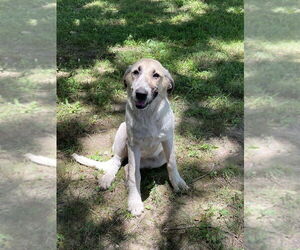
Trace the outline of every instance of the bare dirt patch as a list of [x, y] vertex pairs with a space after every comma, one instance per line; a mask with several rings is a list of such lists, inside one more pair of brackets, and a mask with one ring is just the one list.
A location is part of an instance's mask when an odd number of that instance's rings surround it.
[[[59, 194], [59, 213], [66, 213], [69, 209], [80, 214], [82, 203], [89, 207], [84, 216], [67, 232], [64, 228], [64, 219], [59, 215], [60, 223], [59, 231], [64, 233], [65, 240], [63, 244], [65, 248], [70, 244], [81, 244], [78, 236], [69, 239], [69, 233], [74, 232], [79, 225], [92, 223], [94, 225], [83, 234], [95, 241], [98, 236], [102, 241], [102, 247], [109, 249], [117, 248], [126, 249], [155, 249], [175, 246], [188, 247], [192, 249], [199, 249], [199, 242], [204, 246], [200, 249], [210, 249], [216, 245], [210, 237], [206, 238], [205, 230], [216, 230], [220, 237], [216, 240], [220, 245], [225, 244], [229, 246], [242, 247], [242, 227], [243, 221], [241, 216], [242, 202], [241, 194], [242, 186], [242, 148], [239, 142], [226, 137], [210, 139], [204, 142], [219, 147], [206, 160], [191, 161], [192, 168], [190, 167], [186, 156], [178, 155], [178, 162], [180, 171], [184, 170], [185, 175], [189, 174], [196, 177], [207, 172], [206, 176], [194, 182], [189, 183], [192, 189], [188, 194], [179, 195], [174, 193], [168, 181], [167, 173], [164, 167], [154, 170], [145, 171], [142, 175], [143, 194], [145, 206], [145, 211], [141, 217], [134, 218], [126, 211], [127, 199], [124, 170], [120, 170], [117, 179], [108, 191], [99, 191], [98, 180], [101, 174], [94, 170], [77, 164], [65, 158], [60, 165], [58, 186]], [[82, 155], [98, 155], [106, 159], [110, 157], [111, 148], [117, 128], [117, 126], [99, 133], [86, 135], [78, 139], [82, 149]], [[108, 225], [105, 231], [101, 229], [97, 232], [95, 225], [103, 226]], [[237, 170], [231, 168], [228, 164], [239, 165]], [[216, 167], [211, 170], [211, 163], [218, 162]], [[74, 202], [80, 202], [75, 207]], [[74, 218], [70, 215], [68, 221]]]

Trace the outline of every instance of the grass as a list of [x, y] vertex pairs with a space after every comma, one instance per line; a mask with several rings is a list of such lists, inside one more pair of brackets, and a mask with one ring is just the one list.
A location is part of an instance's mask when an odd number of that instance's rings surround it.
[[245, 216], [245, 239], [247, 248], [256, 249], [274, 249], [278, 248], [297, 249], [298, 245], [294, 242], [298, 237], [294, 225], [299, 225], [299, 218], [295, 209], [297, 202], [296, 194], [300, 191], [297, 185], [298, 170], [295, 163], [299, 161], [297, 151], [299, 151], [299, 137], [297, 133], [299, 129], [299, 72], [298, 68], [299, 54], [299, 43], [297, 39], [299, 33], [295, 21], [299, 20], [294, 2], [278, 0], [273, 2], [254, 1], [246, 3], [247, 15], [245, 22], [247, 40], [246, 45], [247, 55], [247, 62], [245, 66], [245, 123], [247, 124], [246, 157], [248, 167], [245, 173], [245, 181], [246, 187], [245, 204], [248, 210]]
[[0, 168], [1, 176], [1, 190], [0, 249], [34, 249], [38, 248], [49, 249], [55, 247], [56, 237], [56, 170], [52, 168], [44, 168], [24, 159], [24, 154], [31, 153], [52, 157], [56, 157], [56, 131], [55, 108], [56, 97], [55, 84], [56, 62], [55, 64], [56, 40], [55, 6], [47, 0], [28, 1], [30, 0], [18, 0], [13, 3], [9, 1], [0, 1], [1, 36], [0, 61], [0, 133], [1, 141], [0, 152], [1, 164]]
[[[225, 207], [233, 203], [232, 199], [218, 194], [218, 188], [226, 186], [231, 194], [241, 190], [240, 162], [226, 163], [228, 156], [223, 156], [219, 159], [221, 166], [216, 169], [216, 174], [207, 174], [204, 179], [193, 183], [194, 179], [208, 172], [215, 156], [226, 147], [225, 138], [230, 138], [241, 147], [229, 131], [240, 131], [243, 127], [243, 2], [239, 0], [220, 1], [176, 0], [153, 1], [59, 0], [57, 4], [58, 78], [57, 92], [58, 98], [58, 146], [61, 164], [58, 176], [58, 217], [59, 249], [98, 249], [112, 247], [122, 247], [129, 248], [134, 242], [145, 247], [156, 246], [161, 248], [184, 247], [190, 240], [192, 245], [204, 244], [205, 247], [219, 249], [241, 247], [241, 243], [234, 236], [223, 232], [230, 231], [238, 238], [242, 238], [242, 215], [239, 210]], [[174, 194], [169, 184], [165, 168], [142, 172], [142, 192], [146, 211], [141, 223], [138, 218], [132, 218], [126, 211], [126, 190], [124, 186], [124, 170], [120, 171], [116, 180], [110, 189], [104, 192], [99, 190], [97, 183], [100, 174], [96, 174], [94, 170], [75, 164], [68, 156], [74, 152], [81, 152], [98, 160], [106, 158], [102, 148], [88, 148], [82, 144], [82, 140], [90, 142], [97, 134], [112, 133], [124, 119], [124, 106], [126, 95], [121, 79], [126, 67], [142, 57], [156, 58], [170, 71], [175, 80], [175, 90], [170, 98], [176, 118], [176, 142], [178, 167], [192, 189], [191, 193], [184, 195]], [[199, 222], [197, 228], [183, 230], [182, 234], [175, 232], [163, 233], [163, 227], [181, 224], [189, 225], [199, 216], [204, 219]], [[225, 220], [209, 215], [205, 208], [209, 204], [220, 207]], [[103, 138], [98, 142], [108, 147], [112, 142]], [[144, 230], [150, 232], [148, 236], [141, 236]]]

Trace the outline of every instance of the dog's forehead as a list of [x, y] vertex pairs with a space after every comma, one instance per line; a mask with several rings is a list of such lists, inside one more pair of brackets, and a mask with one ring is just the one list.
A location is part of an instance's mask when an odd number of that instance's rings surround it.
[[158, 60], [150, 59], [142, 59], [140, 60], [133, 65], [138, 68], [140, 67], [141, 70], [146, 72], [149, 71], [155, 71], [153, 70], [162, 71], [164, 69], [160, 62], [156, 61]]

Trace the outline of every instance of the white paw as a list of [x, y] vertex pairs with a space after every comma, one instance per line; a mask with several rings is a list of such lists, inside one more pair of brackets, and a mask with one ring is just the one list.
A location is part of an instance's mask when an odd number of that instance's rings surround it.
[[99, 183], [100, 187], [103, 189], [108, 189], [111, 185], [111, 184], [115, 178], [115, 175], [114, 174], [106, 173], [100, 178]]
[[180, 176], [175, 178], [172, 180], [171, 178], [171, 182], [175, 192], [179, 192], [180, 191], [184, 192], [188, 190], [189, 188], [188, 186], [183, 179]]
[[135, 200], [131, 200], [131, 202], [129, 199], [128, 204], [128, 209], [131, 213], [133, 216], [137, 216], [141, 215], [144, 210], [144, 206], [142, 201]]

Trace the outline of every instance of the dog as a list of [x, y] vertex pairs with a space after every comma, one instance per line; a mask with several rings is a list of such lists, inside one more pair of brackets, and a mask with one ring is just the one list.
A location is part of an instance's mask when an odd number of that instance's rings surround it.
[[174, 116], [168, 100], [168, 93], [172, 92], [174, 88], [174, 81], [168, 70], [163, 67], [157, 60], [151, 59], [142, 59], [128, 67], [123, 77], [124, 85], [128, 93], [126, 108], [125, 121], [120, 126], [117, 131], [113, 145], [113, 158], [106, 162], [98, 162], [76, 154], [72, 155], [75, 160], [82, 164], [104, 170], [104, 174], [100, 181], [101, 187], [105, 189], [109, 187], [113, 180], [121, 165], [122, 160], [128, 157], [127, 181], [128, 193], [128, 209], [132, 215], [137, 216], [143, 212], [144, 206], [141, 197], [140, 186], [141, 178], [140, 169], [145, 168], [155, 168], [167, 164], [167, 168], [169, 179], [175, 191], [185, 191], [189, 188], [177, 170], [174, 143]]

